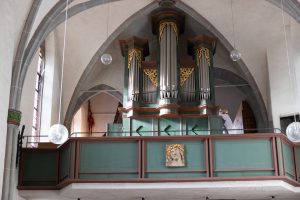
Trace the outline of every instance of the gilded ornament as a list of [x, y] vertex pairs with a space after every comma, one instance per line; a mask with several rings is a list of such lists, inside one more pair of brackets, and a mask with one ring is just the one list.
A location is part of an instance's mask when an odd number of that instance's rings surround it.
[[149, 77], [150, 80], [153, 84], [154, 85], [157, 87], [158, 85], [158, 70], [156, 69], [145, 69], [143, 70], [145, 74]]
[[185, 82], [190, 76], [193, 72], [194, 70], [194, 68], [192, 67], [188, 67], [190, 68], [180, 68], [180, 86], [183, 86]]
[[175, 22], [162, 22], [161, 24], [160, 22], [159, 31], [159, 41], [161, 41], [161, 38], [165, 28], [166, 28], [167, 25], [170, 25], [175, 33], [176, 35], [177, 41], [178, 39], [178, 30], [177, 26]]
[[129, 48], [128, 55], [128, 68], [132, 67], [131, 66], [132, 59], [135, 57], [137, 61], [138, 67], [141, 67], [142, 59], [141, 50], [135, 48], [131, 48], [130, 50]]
[[211, 65], [210, 60], [210, 58], [209, 49], [204, 47], [200, 47], [202, 48], [198, 48], [196, 51], [196, 53], [197, 59], [196, 57], [197, 61], [197, 65], [199, 66], [200, 65], [200, 61], [203, 56], [205, 57], [203, 58], [205, 58], [208, 65], [209, 66]]

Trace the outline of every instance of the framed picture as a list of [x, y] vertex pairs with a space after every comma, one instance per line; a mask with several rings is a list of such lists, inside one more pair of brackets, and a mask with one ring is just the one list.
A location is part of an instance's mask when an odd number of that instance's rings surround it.
[[185, 165], [185, 153], [184, 144], [167, 144], [166, 147], [166, 167], [184, 167]]

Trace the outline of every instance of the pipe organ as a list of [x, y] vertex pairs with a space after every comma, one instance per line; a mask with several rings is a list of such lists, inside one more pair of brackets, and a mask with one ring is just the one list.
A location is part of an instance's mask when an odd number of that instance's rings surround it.
[[125, 59], [123, 105], [125, 106], [119, 110], [123, 113], [123, 124], [108, 124], [108, 134], [112, 135], [115, 130], [119, 131], [121, 126], [123, 135], [149, 136], [152, 135], [171, 135], [210, 134], [222, 132], [223, 122], [221, 117], [217, 115], [218, 108], [215, 104], [214, 99], [214, 85], [212, 73], [213, 65], [213, 56], [216, 46], [216, 39], [210, 36], [200, 34], [188, 39], [186, 44], [187, 48], [186, 57], [191, 56], [185, 64], [180, 57], [178, 52], [182, 49], [179, 45], [180, 36], [184, 33], [184, 27], [185, 15], [179, 10], [167, 8], [169, 9], [162, 9], [152, 14], [152, 32], [157, 38], [157, 45], [159, 52], [155, 60], [151, 60], [146, 58], [149, 54], [148, 40], [134, 36], [125, 40], [120, 40], [122, 54]]

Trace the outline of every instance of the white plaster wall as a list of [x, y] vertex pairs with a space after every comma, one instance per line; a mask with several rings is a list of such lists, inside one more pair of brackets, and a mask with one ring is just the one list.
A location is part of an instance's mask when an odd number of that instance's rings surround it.
[[235, 87], [218, 87], [216, 88], [215, 89], [216, 101], [216, 105], [218, 105], [222, 107], [227, 109], [229, 113], [228, 113], [232, 121], [234, 121], [235, 118], [242, 101], [246, 99], [246, 97], [240, 90]]
[[[108, 36], [123, 22], [130, 16], [151, 2], [150, 0], [127, 0], [125, 1], [119, 1], [95, 7], [80, 13], [68, 20], [68, 24], [65, 69], [67, 73], [64, 79], [64, 88], [67, 88], [64, 93], [64, 98], [63, 107], [65, 112], [76, 85], [85, 68], [98, 48], [102, 45], [107, 36], [106, 29], [108, 24]], [[257, 84], [265, 103], [268, 102], [268, 93], [266, 47], [275, 42], [277, 37], [281, 30], [280, 25], [282, 22], [280, 9], [266, 1], [256, 0], [249, 1], [241, 0], [233, 0], [233, 7], [236, 41], [236, 47], [240, 50], [243, 55], [243, 60], [249, 69], [250, 72]], [[231, 10], [230, 5], [230, 0], [183, 0], [187, 5], [194, 9], [201, 15], [207, 19], [217, 30], [226, 37], [233, 46]], [[108, 85], [118, 88], [122, 83], [113, 79], [104, 82]], [[63, 24], [57, 28], [60, 36], [60, 43], [62, 46], [63, 28]], [[108, 77], [103, 73], [104, 78]], [[110, 12], [107, 18], [108, 10]]]
[[268, 61], [270, 87], [271, 103], [273, 120], [275, 128], [280, 128], [280, 116], [288, 115], [292, 115], [295, 113], [300, 114], [300, 105], [299, 103], [300, 99], [299, 95], [300, 91], [299, 81], [300, 73], [300, 41], [299, 37], [300, 31], [299, 25], [295, 22], [286, 18], [286, 24], [287, 22], [286, 30], [287, 34], [288, 50], [290, 62], [290, 66], [288, 65], [287, 54], [283, 32], [282, 28], [282, 35], [278, 37], [278, 41], [269, 47], [267, 55]]
[[0, 198], [2, 195], [2, 190], [3, 172], [5, 152], [5, 146], [7, 130], [7, 115], [9, 104], [9, 96], [11, 81], [12, 69], [13, 61], [14, 57], [21, 33], [25, 19], [27, 15], [32, 2], [32, 0], [25, 1], [13, 0], [8, 1], [0, 1], [0, 21], [1, 27], [0, 36], [1, 40], [0, 47], [0, 53], [1, 57], [0, 66], [0, 89], [1, 93], [0, 104], [0, 143]]
[[[257, 84], [265, 103], [268, 103], [267, 70], [266, 48], [271, 44], [276, 43], [277, 36], [281, 33], [280, 25], [282, 24], [281, 11], [280, 9], [266, 1], [256, 0], [247, 1], [243, 0], [233, 0], [233, 13], [234, 17], [233, 21], [235, 28], [235, 34], [236, 48], [239, 49], [242, 54], [242, 60], [244, 61]], [[233, 45], [234, 42], [232, 24], [231, 7], [230, 0], [184, 0], [182, 1], [195, 10], [204, 17]]]
[[88, 103], [87, 101], [83, 103], [80, 109], [81, 111], [81, 132], [88, 132], [89, 129], [88, 124]]
[[[49, 11], [59, 0], [48, 0], [44, 1], [41, 1], [39, 8], [34, 21], [30, 34], [30, 39], [36, 30], [38, 26], [45, 16], [46, 15], [47, 15]], [[28, 40], [27, 42], [29, 42]]]
[[[85, 68], [94, 54], [112, 32], [114, 32], [117, 27], [129, 17], [136, 12], [148, 4], [152, 2], [152, 0], [127, 0], [125, 1], [119, 1], [108, 4], [106, 4], [92, 8], [87, 11], [80, 13], [68, 20], [67, 25], [67, 37], [66, 50], [65, 54], [66, 58], [64, 81], [63, 106], [65, 113], [74, 90]], [[63, 42], [62, 38], [64, 30], [62, 24], [57, 29], [60, 34], [60, 50], [62, 47]], [[107, 32], [107, 22], [108, 24], [108, 35]]]
[[37, 51], [36, 53], [30, 65], [29, 65], [24, 84], [22, 93], [20, 110], [22, 111], [22, 116], [21, 125], [25, 125], [25, 128], [24, 135], [31, 135], [32, 131], [33, 114], [34, 102], [35, 89], [36, 77], [38, 62], [39, 57], [39, 53]]
[[114, 120], [118, 104], [118, 100], [108, 94], [104, 92], [90, 99], [91, 103], [91, 111], [92, 111], [95, 122], [93, 129], [93, 132], [105, 132], [107, 123], [112, 123]]
[[58, 123], [59, 104], [60, 92], [60, 80], [61, 69], [60, 58], [57, 49], [57, 42], [55, 32], [53, 32], [45, 39], [45, 68], [44, 83], [43, 94], [42, 105], [41, 128], [41, 135], [48, 135], [49, 130], [52, 125]]
[[77, 132], [81, 132], [81, 123], [82, 119], [81, 121], [82, 116], [81, 107], [75, 114], [72, 120], [71, 129], [71, 133]]

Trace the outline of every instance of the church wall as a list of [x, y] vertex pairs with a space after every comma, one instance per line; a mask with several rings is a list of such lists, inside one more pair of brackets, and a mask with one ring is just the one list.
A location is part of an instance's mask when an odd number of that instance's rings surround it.
[[101, 93], [101, 94], [91, 99], [91, 108], [95, 122], [95, 124], [93, 128], [93, 132], [105, 132], [106, 130], [106, 124], [109, 123], [113, 123], [118, 104], [118, 101], [109, 95], [105, 93]]
[[87, 101], [83, 103], [80, 110], [81, 112], [81, 132], [88, 132], [89, 129], [88, 124], [88, 103]]
[[[100, 47], [110, 34], [114, 32], [118, 27], [122, 23], [129, 17], [136, 12], [148, 4], [152, 2], [152, 0], [129, 0], [125, 1], [118, 1], [111, 3], [109, 5], [100, 6], [92, 8], [73, 17], [69, 20], [67, 25], [69, 34], [67, 37], [66, 52], [65, 79], [64, 88], [67, 88], [64, 93], [63, 101], [64, 109], [64, 115], [70, 102], [71, 97], [83, 71], [90, 61], [92, 55], [94, 55], [99, 47]], [[57, 28], [61, 36], [63, 35], [63, 26], [61, 25]], [[108, 35], [107, 32], [107, 23], [109, 24], [108, 29]], [[62, 38], [60, 38], [60, 44], [62, 44]], [[108, 9], [110, 10], [108, 19]], [[91, 29], [96, 30], [91, 32]]]
[[60, 56], [61, 56], [57, 48], [57, 43], [54, 31], [46, 38], [45, 43], [46, 49], [45, 56], [46, 56], [45, 60], [46, 62], [45, 67], [44, 88], [42, 104], [42, 108], [41, 131], [41, 135], [47, 135], [51, 125], [58, 123], [59, 102], [60, 88], [60, 77], [61, 71]]
[[41, 3], [33, 24], [32, 29], [30, 33], [30, 39], [36, 30], [38, 26], [45, 16], [49, 11], [59, 0], [49, 0], [45, 1], [41, 1]]
[[[280, 31], [280, 25], [282, 22], [281, 13], [280, 9], [274, 6], [270, 6], [270, 3], [266, 1], [255, 0], [251, 1], [233, 1], [233, 7], [231, 13], [231, 6], [230, 1], [226, 1], [218, 0], [214, 1], [208, 0], [201, 1], [195, 0], [183, 0], [183, 2], [195, 10], [206, 19], [229, 41], [231, 45], [236, 47], [242, 54], [242, 59], [248, 68], [251, 75], [255, 81], [266, 105], [268, 101], [267, 72], [266, 51], [266, 47], [276, 42], [277, 36]], [[233, 35], [233, 28], [232, 30], [233, 23], [234, 24], [235, 31]], [[234, 18], [232, 22], [232, 14]], [[268, 14], [269, 12], [273, 15]]]
[[34, 102], [35, 89], [36, 77], [38, 62], [39, 54], [37, 51], [30, 65], [29, 66], [24, 84], [22, 93], [20, 110], [22, 111], [22, 116], [21, 125], [25, 125], [25, 128], [24, 135], [31, 135], [32, 131], [33, 114]]
[[300, 38], [299, 40], [300, 28], [296, 22], [290, 21], [285, 17], [287, 23], [286, 30], [287, 34], [288, 50], [290, 62], [290, 67], [288, 66], [287, 53], [285, 45], [284, 35], [284, 31], [282, 27], [282, 35], [278, 37], [278, 41], [268, 48], [267, 57], [268, 61], [270, 88], [271, 102], [272, 112], [274, 127], [280, 128], [280, 116], [293, 115], [294, 113], [299, 114], [300, 112], [300, 103], [299, 105], [300, 98], [299, 94], [300, 92], [299, 79], [297, 79], [300, 75], [300, 71], [299, 67], [300, 61]]
[[0, 1], [0, 23], [2, 28], [0, 34], [1, 41], [0, 46], [0, 53], [1, 57], [0, 68], [0, 89], [1, 93], [0, 104], [0, 143], [0, 198], [2, 195], [2, 188], [3, 172], [5, 152], [5, 146], [7, 130], [7, 115], [9, 104], [9, 97], [12, 71], [13, 61], [24, 23], [31, 5], [32, 1], [28, 0], [29, 1], [9, 0], [11, 1]]

